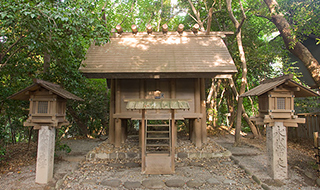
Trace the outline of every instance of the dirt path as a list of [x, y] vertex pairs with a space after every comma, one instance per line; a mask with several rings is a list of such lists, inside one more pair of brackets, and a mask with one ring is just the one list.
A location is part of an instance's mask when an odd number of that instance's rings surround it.
[[35, 162], [28, 166], [24, 166], [0, 175], [1, 189], [55, 189], [56, 185], [63, 189], [101, 189], [112, 188], [107, 185], [111, 182], [120, 184], [115, 189], [125, 189], [125, 185], [140, 184], [139, 189], [146, 189], [142, 184], [151, 180], [156, 180], [152, 182], [161, 184], [168, 181], [177, 183], [182, 181], [184, 185], [180, 188], [175, 189], [193, 189], [186, 185], [190, 182], [196, 182], [201, 185], [196, 189], [261, 189], [261, 183], [265, 188], [274, 189], [319, 189], [316, 185], [317, 174], [313, 165], [314, 161], [312, 150], [306, 151], [307, 148], [296, 143], [288, 143], [289, 180], [277, 181], [272, 180], [268, 174], [267, 169], [265, 146], [264, 139], [260, 140], [252, 139], [244, 139], [247, 144], [240, 147], [233, 147], [234, 137], [230, 135], [222, 135], [213, 138], [216, 142], [233, 153], [233, 161], [227, 158], [203, 159], [194, 159], [176, 160], [177, 172], [175, 175], [164, 175], [150, 176], [141, 174], [140, 165], [140, 159], [136, 160], [115, 160], [85, 161], [85, 155], [104, 141], [99, 140], [85, 139], [68, 140], [64, 141], [72, 150], [69, 154], [62, 152], [58, 152], [55, 160], [54, 177], [54, 181], [46, 185], [35, 184]]
[[[27, 166], [19, 167], [14, 170], [4, 174], [0, 174], [0, 181], [1, 187], [0, 189], [13, 190], [22, 189], [20, 190], [54, 189], [58, 180], [63, 178], [66, 174], [71, 172], [77, 169], [79, 162], [85, 160], [85, 155], [91, 150], [95, 147], [99, 145], [102, 141], [98, 140], [88, 139], [69, 139], [61, 142], [64, 144], [66, 144], [73, 150], [69, 153], [59, 151], [56, 153], [56, 157], [54, 165], [54, 177], [53, 181], [46, 185], [35, 184], [35, 171], [36, 169], [35, 162], [30, 162], [34, 164]], [[36, 144], [33, 145], [36, 146]]]
[[280, 181], [276, 180], [272, 180], [270, 176], [268, 171], [266, 145], [265, 138], [260, 139], [248, 139], [244, 138], [243, 140], [245, 144], [239, 147], [233, 147], [234, 137], [231, 135], [225, 135], [223, 136], [215, 137], [214, 140], [219, 144], [227, 149], [232, 152], [234, 159], [245, 169], [249, 171], [258, 178], [261, 183], [266, 185], [271, 189], [316, 189], [320, 189], [316, 184], [317, 174], [316, 169], [312, 166], [315, 162], [312, 149], [312, 145], [308, 146], [302, 146], [297, 143], [288, 142], [288, 179]]

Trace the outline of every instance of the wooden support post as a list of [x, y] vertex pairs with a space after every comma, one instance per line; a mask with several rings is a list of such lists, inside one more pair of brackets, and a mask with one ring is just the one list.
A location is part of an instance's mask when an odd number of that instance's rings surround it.
[[314, 146], [315, 152], [316, 162], [318, 166], [318, 171], [320, 171], [320, 162], [319, 164], [320, 160], [320, 156], [319, 152], [320, 154], [319, 147], [319, 137], [318, 132], [314, 132], [313, 134], [314, 138]]
[[172, 119], [171, 117], [172, 124], [171, 128], [172, 132], [171, 131], [172, 135], [171, 150], [171, 170], [174, 174], [175, 170], [175, 149], [177, 138], [176, 128], [175, 123], [175, 110], [172, 109], [171, 111], [171, 115]]
[[[171, 99], [175, 99], [176, 97], [176, 81], [175, 79], [171, 79], [170, 82], [170, 95]], [[174, 124], [173, 132], [177, 138], [177, 129], [177, 128]], [[174, 115], [176, 111], [174, 110], [171, 111]], [[177, 139], [176, 137], [175, 139], [175, 143], [177, 143]]]
[[146, 165], [145, 166], [146, 157], [145, 159], [146, 148], [145, 144], [146, 139], [145, 128], [145, 111], [143, 108], [142, 113], [142, 118], [140, 128], [141, 126], [141, 134], [142, 132], [141, 139], [141, 154], [142, 164], [141, 162], [142, 169], [142, 173], [146, 172], [145, 171]]
[[48, 126], [41, 126], [40, 131], [39, 129], [37, 157], [36, 172], [36, 178], [35, 182], [41, 184], [46, 184], [50, 181], [52, 180], [53, 176], [54, 160], [55, 140], [55, 128], [51, 128]]
[[[140, 87], [139, 85], [140, 90], [139, 95], [140, 99], [145, 99], [145, 80], [141, 79], [140, 80]], [[142, 129], [141, 125], [142, 127], [142, 121], [140, 121], [139, 126], [139, 146], [141, 149], [142, 145], [142, 136], [143, 134], [141, 130]], [[140, 110], [138, 111], [142, 113], [142, 110]]]
[[194, 119], [189, 119], [189, 140], [192, 142], [194, 142], [194, 135], [195, 137], [194, 132]]
[[[201, 125], [202, 123], [201, 118], [196, 118], [194, 124], [195, 138], [195, 142], [194, 142], [196, 146], [200, 148], [202, 144], [201, 129]], [[195, 85], [194, 83], [195, 93], [195, 98], [194, 102], [195, 108], [195, 113], [198, 113], [198, 115], [201, 111], [200, 93], [200, 79], [195, 79]]]
[[[116, 93], [115, 100], [115, 113], [121, 113], [121, 89], [120, 82], [121, 81], [117, 80], [115, 82]], [[119, 147], [121, 146], [122, 138], [121, 139], [122, 135], [120, 134], [122, 134], [121, 130], [122, 128], [121, 123], [121, 119], [116, 119], [115, 126], [115, 147]]]
[[121, 127], [122, 129], [122, 124], [120, 123], [122, 123], [121, 119], [115, 119], [115, 147], [120, 147], [122, 142], [122, 132], [120, 131], [122, 131]]
[[195, 145], [196, 147], [201, 148], [202, 143], [201, 134], [201, 119], [195, 119], [194, 122], [194, 127]]
[[111, 87], [110, 102], [109, 119], [109, 142], [110, 144], [114, 144], [115, 140], [115, 125], [113, 116], [115, 109], [115, 100], [114, 102], [115, 94], [115, 84], [114, 84], [115, 82], [113, 78], [111, 81]]
[[121, 142], [124, 143], [125, 143], [125, 142], [127, 138], [127, 134], [128, 130], [127, 131], [128, 125], [128, 121], [125, 119], [123, 119], [121, 123], [121, 129], [122, 127], [121, 132], [121, 137], [122, 135]]
[[202, 115], [201, 126], [201, 133], [202, 143], [207, 143], [207, 131], [206, 127], [207, 129], [206, 118], [207, 114], [206, 113], [206, 101], [205, 84], [205, 80], [203, 77], [201, 80], [201, 86], [200, 90], [202, 91], [200, 91], [201, 97], [201, 111]]

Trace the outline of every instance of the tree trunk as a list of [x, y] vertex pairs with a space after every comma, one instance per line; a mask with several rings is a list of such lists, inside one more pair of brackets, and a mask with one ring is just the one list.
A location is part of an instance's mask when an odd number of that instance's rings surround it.
[[[247, 83], [247, 70], [245, 54], [243, 49], [241, 33], [241, 26], [239, 22], [238, 22], [233, 14], [231, 4], [232, 4], [232, 0], [226, 0], [228, 13], [230, 18], [234, 24], [235, 27], [237, 32], [236, 34], [236, 38], [238, 46], [240, 59], [242, 63], [242, 75], [241, 86], [239, 92], [240, 95], [244, 93], [245, 91], [245, 87]], [[241, 120], [243, 99], [242, 97], [238, 97], [238, 103], [236, 127], [235, 136], [235, 144], [239, 144], [241, 135], [240, 136], [241, 126]], [[243, 19], [245, 19], [246, 18], [244, 13], [242, 10], [243, 15]], [[241, 8], [242, 8], [241, 2], [239, 1]]]
[[275, 10], [279, 8], [279, 6], [276, 0], [264, 0], [264, 1], [268, 7], [272, 16], [272, 21], [278, 29], [283, 39], [287, 49], [293, 54], [297, 57], [303, 62], [307, 69], [310, 73], [318, 88], [320, 87], [320, 66], [318, 62], [313, 56], [310, 52], [303, 44], [296, 40], [294, 35], [292, 35], [292, 31], [291, 27], [287, 21], [282, 14]]
[[[245, 112], [244, 106], [242, 105], [241, 109], [243, 113], [242, 115], [245, 119], [251, 130], [255, 138], [260, 138], [260, 136], [256, 127], [250, 120], [248, 116]], [[234, 84], [233, 79], [229, 79], [230, 86], [236, 98], [236, 100], [240, 101], [238, 99], [239, 95], [236, 89]], [[238, 115], [237, 116], [238, 118]], [[241, 119], [241, 116], [240, 117]]]
[[74, 119], [77, 124], [79, 129], [80, 135], [86, 136], [89, 135], [89, 132], [85, 123], [81, 121], [81, 120], [78, 116], [78, 115], [74, 109], [70, 106], [67, 107], [67, 108], [70, 114]]
[[44, 53], [44, 57], [42, 58], [44, 58], [44, 62], [43, 71], [44, 73], [48, 73], [49, 71], [50, 66], [50, 62], [51, 58], [49, 53], [45, 51]]

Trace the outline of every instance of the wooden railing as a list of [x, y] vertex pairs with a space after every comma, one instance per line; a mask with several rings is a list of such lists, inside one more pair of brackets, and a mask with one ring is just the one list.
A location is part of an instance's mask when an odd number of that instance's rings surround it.
[[312, 139], [314, 138], [313, 135], [314, 132], [320, 132], [320, 112], [316, 112], [312, 113], [304, 113], [298, 114], [299, 117], [307, 119], [306, 120], [306, 122], [302, 124], [299, 124], [298, 127], [288, 127], [288, 139]]

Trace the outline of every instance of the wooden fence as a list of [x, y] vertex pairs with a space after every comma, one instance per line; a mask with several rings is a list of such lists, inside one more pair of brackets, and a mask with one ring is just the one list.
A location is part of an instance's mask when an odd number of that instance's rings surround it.
[[288, 127], [288, 139], [312, 139], [314, 138], [313, 133], [316, 132], [320, 132], [320, 112], [315, 112], [317, 113], [306, 113], [298, 114], [299, 117], [306, 118], [306, 122], [303, 124], [299, 124], [299, 126], [297, 127]]

